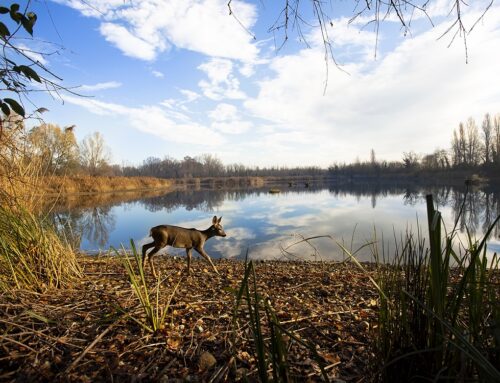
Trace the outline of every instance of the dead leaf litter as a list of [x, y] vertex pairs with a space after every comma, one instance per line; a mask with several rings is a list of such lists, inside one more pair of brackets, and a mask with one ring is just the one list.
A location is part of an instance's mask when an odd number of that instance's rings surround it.
[[[236, 314], [238, 320], [234, 323], [235, 295], [243, 277], [244, 262], [232, 260], [217, 260], [216, 264], [221, 276], [205, 271], [208, 265], [198, 258], [192, 262], [190, 277], [184, 274], [186, 260], [160, 256], [154, 261], [163, 281], [160, 289], [159, 306], [163, 307], [177, 283], [182, 278], [165, 318], [165, 327], [155, 333], [148, 332], [138, 323], [146, 319], [120, 260], [112, 257], [81, 257], [84, 277], [69, 288], [36, 293], [22, 290], [13, 290], [0, 296], [0, 381], [23, 382], [29, 381], [114, 382], [229, 382], [243, 380], [258, 381], [258, 371], [248, 313], [243, 304]], [[370, 380], [371, 343], [377, 324], [377, 294], [365, 273], [348, 263], [321, 262], [288, 262], [270, 261], [255, 263], [258, 293], [269, 301], [282, 325], [297, 338], [314, 346], [331, 381], [359, 382]], [[319, 364], [312, 352], [292, 338], [285, 336], [290, 376], [295, 381], [322, 381]], [[148, 281], [152, 287], [156, 283], [146, 268]], [[264, 324], [263, 331], [268, 338], [269, 331]]]

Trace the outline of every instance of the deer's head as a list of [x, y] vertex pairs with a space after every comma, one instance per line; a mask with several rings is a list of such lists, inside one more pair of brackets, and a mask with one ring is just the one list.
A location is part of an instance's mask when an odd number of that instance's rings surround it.
[[214, 215], [212, 222], [212, 227], [215, 235], [218, 236], [222, 237], [226, 237], [226, 234], [224, 230], [222, 224], [221, 226], [221, 221], [222, 217], [218, 218], [215, 216]]

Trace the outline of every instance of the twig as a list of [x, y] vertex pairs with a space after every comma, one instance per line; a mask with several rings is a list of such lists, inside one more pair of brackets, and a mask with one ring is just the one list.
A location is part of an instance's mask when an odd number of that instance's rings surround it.
[[311, 316], [302, 317], [290, 320], [280, 322], [280, 324], [284, 324], [295, 323], [306, 320], [321, 317], [342, 314], [352, 313], [360, 310], [350, 310], [348, 311], [340, 311], [328, 313], [311, 315]]
[[15, 340], [11, 338], [7, 337], [3, 335], [0, 335], [0, 339], [13, 343], [30, 350], [31, 351], [37, 353], [37, 351], [29, 346], [21, 342]]
[[97, 337], [94, 340], [79, 356], [78, 358], [74, 360], [70, 366], [65, 370], [65, 373], [67, 373], [74, 368], [91, 349], [116, 325], [122, 320], [120, 318], [119, 320], [115, 322], [108, 327]]
[[[336, 362], [329, 365], [323, 368], [324, 370], [328, 370], [331, 369], [336, 366], [341, 364], [340, 360], [339, 362]], [[311, 373], [306, 376], [311, 377], [312, 377], [316, 375], [318, 375], [318, 373], [314, 372]]]

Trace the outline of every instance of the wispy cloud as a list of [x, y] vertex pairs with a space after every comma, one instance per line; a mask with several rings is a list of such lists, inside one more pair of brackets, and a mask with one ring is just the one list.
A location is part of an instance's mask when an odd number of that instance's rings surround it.
[[200, 94], [197, 93], [193, 91], [186, 89], [182, 89], [180, 90], [181, 94], [185, 96], [185, 103], [188, 103], [196, 100], [200, 98], [201, 97]]
[[222, 145], [225, 141], [223, 136], [211, 129], [201, 124], [194, 122], [187, 116], [182, 114], [178, 114], [177, 119], [159, 106], [128, 107], [120, 104], [104, 102], [92, 99], [76, 97], [67, 94], [64, 98], [66, 102], [83, 107], [93, 114], [104, 115], [121, 116], [127, 118], [131, 126], [138, 130], [161, 138], [169, 142], [202, 146], [207, 147]]
[[48, 63], [48, 62], [46, 58], [40, 53], [29, 47], [22, 43], [18, 45], [18, 49], [22, 51], [25, 55], [31, 59], [36, 62], [37, 61], [41, 64], [47, 67]]
[[122, 86], [123, 85], [119, 82], [115, 81], [108, 81], [110, 82], [96, 83], [98, 84], [88, 85], [82, 85], [77, 89], [80, 91], [96, 91], [109, 89], [118, 88]]
[[152, 70], [151, 72], [153, 75], [154, 76], [158, 78], [163, 78], [165, 77], [163, 73], [159, 71], [156, 70]]

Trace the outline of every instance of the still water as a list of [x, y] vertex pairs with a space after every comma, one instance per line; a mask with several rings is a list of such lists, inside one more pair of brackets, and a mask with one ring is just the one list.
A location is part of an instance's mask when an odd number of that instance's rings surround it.
[[[101, 202], [57, 209], [54, 218], [58, 224], [67, 223], [77, 237], [80, 248], [84, 251], [92, 253], [123, 245], [128, 248], [132, 238], [139, 247], [149, 241], [149, 227], [161, 224], [170, 224], [192, 228], [205, 229], [210, 226], [213, 215], [221, 216], [227, 238], [216, 237], [207, 242], [205, 249], [214, 258], [243, 258], [247, 252], [250, 258], [261, 259], [341, 260], [344, 256], [338, 242], [354, 251], [363, 247], [356, 255], [363, 260], [372, 260], [369, 246], [362, 247], [369, 242], [375, 242], [380, 253], [392, 254], [395, 237], [399, 238], [406, 230], [421, 231], [425, 237], [427, 232], [425, 194], [432, 193], [448, 229], [453, 227], [464, 198], [464, 191], [452, 188], [382, 187], [364, 186], [322, 186], [283, 188], [280, 194], [269, 194], [267, 189], [177, 191], [146, 198], [123, 196], [128, 201]], [[488, 189], [469, 191], [464, 207], [464, 212], [458, 221], [459, 237], [466, 239], [465, 227], [478, 239], [500, 212], [500, 190]], [[491, 254], [500, 251], [500, 229], [496, 227], [487, 247]], [[185, 250], [166, 248], [170, 255], [185, 255]], [[315, 236], [329, 236], [298, 243], [301, 239]]]

